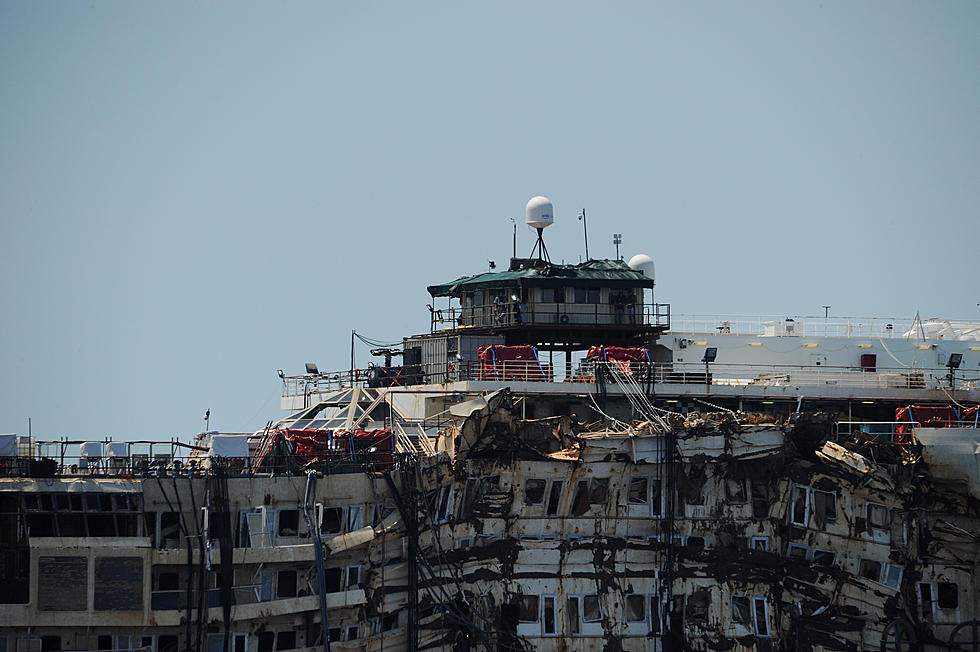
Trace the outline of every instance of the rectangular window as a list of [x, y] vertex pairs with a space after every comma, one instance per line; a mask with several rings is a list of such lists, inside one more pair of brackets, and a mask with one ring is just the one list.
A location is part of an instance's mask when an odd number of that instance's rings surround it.
[[360, 565], [354, 565], [347, 568], [347, 575], [346, 588], [349, 589], [358, 587], [360, 583], [360, 572], [361, 568]]
[[753, 598], [755, 631], [758, 636], [765, 637], [769, 636], [768, 624], [767, 603], [765, 598], [757, 597]]
[[919, 601], [922, 618], [926, 620], [931, 620], [933, 615], [933, 607], [932, 584], [925, 582], [919, 584]]
[[687, 540], [687, 546], [693, 548], [705, 548], [705, 538], [701, 536], [689, 536]]
[[743, 504], [748, 502], [747, 488], [746, 487], [747, 481], [744, 479], [732, 479], [730, 478], [725, 480], [726, 498], [726, 502], [733, 504]]
[[245, 633], [235, 633], [233, 639], [233, 644], [232, 648], [233, 652], [247, 652], [247, 639], [248, 635]]
[[750, 617], [750, 609], [749, 598], [745, 596], [732, 596], [732, 618], [735, 623], [748, 624]]
[[651, 620], [650, 619], [651, 632], [658, 635], [662, 629], [662, 619], [659, 595], [651, 595], [649, 600]]
[[279, 536], [290, 537], [298, 536], [299, 528], [299, 511], [294, 509], [284, 509], [279, 512], [278, 533]]
[[629, 504], [643, 505], [648, 503], [649, 482], [647, 477], [642, 477], [634, 476], [631, 478], [628, 498]]
[[651, 517], [662, 517], [664, 512], [662, 489], [662, 481], [658, 478], [652, 478], [650, 481], [650, 499]]
[[577, 596], [567, 597], [566, 613], [568, 624], [568, 633], [573, 634], [578, 634], [580, 631], [580, 615], [579, 611], [580, 598]]
[[836, 494], [832, 492], [813, 490], [814, 514], [818, 526], [822, 529], [827, 522], [832, 522], [836, 521]]
[[551, 481], [551, 485], [549, 493], [548, 502], [546, 509], [546, 515], [552, 516], [558, 513], [563, 485], [563, 481], [559, 480]]
[[521, 595], [519, 598], [519, 622], [526, 623], [534, 623], [539, 622], [539, 596], [535, 595]]
[[525, 481], [524, 494], [524, 505], [543, 505], [546, 483], [545, 479], [529, 479]]
[[887, 508], [882, 505], [874, 503], [867, 503], [867, 518], [869, 526], [876, 529], [883, 529], [887, 527], [888, 523], [888, 515]]
[[582, 304], [587, 303], [587, 288], [577, 287], [574, 290], [574, 302], [577, 304]]
[[545, 595], [542, 600], [543, 604], [542, 620], [543, 624], [542, 630], [544, 635], [549, 636], [553, 636], [557, 634], [556, 624], [557, 622], [557, 597], [553, 595]]
[[835, 558], [835, 553], [827, 550], [814, 550], [812, 554], [812, 560], [816, 565], [827, 566], [833, 565]]
[[792, 490], [791, 509], [792, 524], [807, 527], [808, 522], [807, 518], [809, 510], [809, 488], [805, 486], [795, 485]]
[[881, 562], [865, 559], [861, 559], [859, 563], [859, 574], [860, 576], [877, 582], [880, 581], [882, 566]]
[[753, 516], [757, 518], [766, 518], [769, 514], [769, 489], [768, 485], [765, 481], [755, 480], [751, 480], [751, 492]]
[[585, 595], [582, 600], [583, 612], [583, 622], [597, 622], [601, 620], [601, 610], [598, 595], [594, 594], [592, 595]]
[[769, 537], [752, 537], [751, 541], [753, 550], [769, 551]]
[[541, 288], [540, 291], [541, 303], [553, 303], [556, 301], [555, 296], [555, 290], [552, 288]]
[[452, 485], [446, 485], [441, 488], [439, 496], [438, 510], [436, 516], [438, 523], [444, 523], [448, 521], [452, 506]]
[[361, 519], [362, 505], [351, 505], [348, 507], [347, 530], [345, 531], [350, 532], [360, 528], [361, 526]]
[[788, 544], [787, 556], [791, 558], [807, 560], [809, 551], [809, 547], [793, 543]]
[[646, 618], [646, 597], [643, 595], [634, 595], [626, 595], [626, 601], [627, 621], [631, 623], [640, 622], [645, 622]]
[[937, 586], [937, 604], [940, 609], [958, 609], [958, 584], [949, 582], [939, 582]]
[[296, 648], [296, 631], [283, 631], [277, 633], [276, 640], [276, 650], [288, 650]]
[[339, 507], [329, 507], [322, 510], [321, 534], [341, 534], [343, 523], [343, 508]]
[[885, 576], [883, 582], [886, 585], [896, 590], [900, 589], [904, 569], [902, 566], [891, 564], [887, 564], [885, 570]]
[[297, 572], [294, 570], [282, 570], [278, 572], [277, 583], [277, 597], [282, 598], [295, 597], [297, 593]]
[[609, 477], [605, 478], [592, 478], [590, 482], [590, 504], [605, 504], [608, 499]]
[[346, 632], [346, 641], [353, 641], [359, 638], [359, 625], [348, 625]]

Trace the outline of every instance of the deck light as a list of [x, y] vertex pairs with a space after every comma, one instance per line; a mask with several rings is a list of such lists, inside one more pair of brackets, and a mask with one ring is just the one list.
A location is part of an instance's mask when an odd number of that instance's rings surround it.
[[706, 347], [702, 361], [702, 362], [706, 363], [710, 363], [715, 362], [717, 355], [717, 347]]
[[952, 369], [956, 369], [960, 367], [962, 360], [963, 354], [959, 353], [954, 353], [949, 355], [950, 356], [946, 366]]
[[284, 379], [284, 371], [281, 369], [277, 369], [277, 374], [280, 379]]
[[319, 374], [319, 372], [316, 363], [307, 362], [305, 365], [306, 373], [309, 374]]

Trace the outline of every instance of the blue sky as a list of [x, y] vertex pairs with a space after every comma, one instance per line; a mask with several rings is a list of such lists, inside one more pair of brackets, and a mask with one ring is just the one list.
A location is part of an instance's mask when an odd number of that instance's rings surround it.
[[[528, 197], [545, 193], [556, 205], [556, 223], [546, 234], [553, 260], [577, 261], [583, 253], [579, 208], [588, 209], [591, 255], [612, 257], [611, 233], [624, 233], [624, 254], [649, 253], [657, 262], [657, 297], [679, 313], [816, 314], [828, 303], [836, 315], [945, 316], [980, 320], [976, 243], [980, 187], [980, 4], [975, 2], [671, 3], [166, 3], [1, 1], [0, 11], [0, 306], [0, 432], [26, 432], [28, 416], [38, 437], [186, 438], [203, 427], [202, 412], [211, 408], [213, 429], [253, 430], [279, 415], [277, 367], [297, 374], [308, 359], [326, 370], [348, 366], [350, 329], [387, 341], [428, 329], [426, 285], [481, 271], [511, 254], [511, 217], [521, 218]], [[530, 252], [533, 234], [519, 227], [519, 254]]]

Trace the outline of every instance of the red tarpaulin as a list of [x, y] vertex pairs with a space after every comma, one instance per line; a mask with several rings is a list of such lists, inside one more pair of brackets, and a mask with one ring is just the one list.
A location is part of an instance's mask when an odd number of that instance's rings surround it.
[[627, 374], [632, 374], [631, 363], [651, 362], [648, 349], [639, 347], [635, 347], [591, 346], [586, 357], [587, 360], [598, 360], [618, 363], [623, 372]]
[[963, 425], [975, 425], [978, 414], [978, 406], [964, 409], [960, 414], [953, 406], [909, 406], [897, 409], [895, 415], [895, 421], [899, 423], [896, 429], [896, 442], [901, 443], [908, 443], [909, 439], [908, 435], [911, 431], [913, 424], [924, 427], [953, 427]]
[[478, 356], [481, 360], [480, 373], [480, 379], [507, 380], [544, 380], [546, 375], [540, 365], [535, 347], [527, 345], [519, 346], [490, 345], [478, 348]]
[[283, 429], [276, 432], [289, 443], [292, 455], [302, 465], [319, 462], [372, 462], [380, 466], [390, 467], [393, 461], [394, 443], [391, 429], [365, 430], [334, 430], [336, 431]]

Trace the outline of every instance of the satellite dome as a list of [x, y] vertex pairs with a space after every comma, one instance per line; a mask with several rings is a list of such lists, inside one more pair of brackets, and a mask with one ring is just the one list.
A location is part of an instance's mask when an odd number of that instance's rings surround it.
[[653, 259], [649, 256], [645, 254], [636, 254], [628, 261], [628, 266], [632, 269], [640, 272], [652, 280], [655, 279], [655, 267]]
[[537, 229], [542, 229], [552, 224], [554, 220], [554, 208], [552, 202], [547, 198], [543, 196], [535, 196], [528, 201], [526, 207], [526, 224]]

